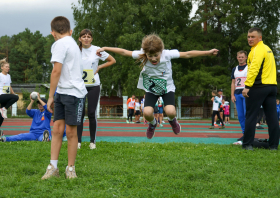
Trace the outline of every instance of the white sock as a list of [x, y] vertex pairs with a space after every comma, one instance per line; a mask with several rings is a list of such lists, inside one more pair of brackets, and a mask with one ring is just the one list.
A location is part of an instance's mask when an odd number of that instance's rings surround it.
[[154, 125], [156, 124], [156, 119], [154, 117], [154, 120], [150, 122], [153, 126]]
[[57, 166], [58, 160], [50, 160], [50, 162], [54, 167], [55, 168], [57, 169]]
[[171, 119], [168, 117], [169, 122], [170, 121], [173, 121], [174, 119], [175, 118]]
[[216, 122], [213, 123], [216, 124]]

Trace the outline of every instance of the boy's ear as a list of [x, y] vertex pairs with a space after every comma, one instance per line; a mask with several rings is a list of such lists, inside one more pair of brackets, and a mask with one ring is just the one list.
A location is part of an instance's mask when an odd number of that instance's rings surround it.
[[56, 37], [56, 35], [54, 31], [49, 32], [52, 34], [55, 39]]
[[72, 37], [73, 30], [70, 30], [70, 34]]

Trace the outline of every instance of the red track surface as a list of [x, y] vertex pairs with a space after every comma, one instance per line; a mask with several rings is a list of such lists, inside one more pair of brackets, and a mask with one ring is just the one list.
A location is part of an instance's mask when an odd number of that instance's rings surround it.
[[[231, 138], [239, 138], [241, 134], [241, 130], [234, 130], [234, 133], [229, 133], [230, 129], [235, 129], [240, 127], [229, 126], [225, 127], [228, 129], [224, 130], [214, 129], [214, 131], [219, 131], [219, 133], [212, 132], [208, 128], [208, 126], [202, 125], [181, 125], [183, 131], [192, 131], [190, 132], [183, 132], [178, 136], [173, 133], [171, 127], [165, 124], [163, 128], [158, 128], [158, 133], [156, 129], [156, 137], [193, 137], [204, 138], [210, 137]], [[147, 125], [139, 124], [128, 124], [123, 121], [125, 120], [106, 120], [102, 119], [98, 121], [98, 127], [111, 127], [109, 128], [99, 128], [96, 136], [115, 136], [138, 137], [144, 137], [147, 135], [145, 134], [146, 128], [141, 133], [139, 127], [147, 127]], [[17, 126], [31, 126], [32, 119], [6, 119], [3, 124], [4, 131], [5, 135], [15, 135], [21, 133], [27, 133], [29, 128], [25, 127], [26, 131], [21, 130], [23, 129]], [[208, 123], [210, 122], [204, 121], [178, 121], [181, 123]], [[268, 138], [268, 134], [256, 134], [256, 138]], [[89, 136], [89, 131], [83, 132], [83, 136]], [[258, 130], [258, 132], [267, 132], [267, 127], [265, 127], [265, 130]], [[83, 126], [89, 126], [88, 120]], [[123, 122], [121, 123], [107, 123], [109, 122]], [[238, 124], [238, 122], [230, 122], [233, 124]], [[122, 128], [127, 131], [120, 131]], [[10, 131], [9, 128], [14, 129], [14, 130]], [[113, 127], [121, 127], [119, 128], [111, 128]], [[51, 127], [53, 124], [51, 121]], [[193, 129], [187, 129], [191, 127]], [[165, 130], [167, 132], [161, 132]], [[16, 129], [22, 129], [20, 130], [15, 130]], [[220, 133], [224, 131], [225, 133]], [[194, 132], [199, 131], [201, 132]], [[103, 130], [106, 129], [106, 131]], [[204, 132], [200, 131], [206, 131]]]

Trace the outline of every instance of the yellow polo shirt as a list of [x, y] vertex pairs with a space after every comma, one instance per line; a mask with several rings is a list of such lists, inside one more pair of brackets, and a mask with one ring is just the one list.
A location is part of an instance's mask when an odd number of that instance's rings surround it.
[[245, 88], [257, 87], [261, 87], [271, 85], [277, 85], [277, 73], [275, 61], [273, 53], [271, 49], [261, 41], [256, 45], [257, 46], [252, 47], [247, 60], [248, 68], [247, 78], [245, 82]]

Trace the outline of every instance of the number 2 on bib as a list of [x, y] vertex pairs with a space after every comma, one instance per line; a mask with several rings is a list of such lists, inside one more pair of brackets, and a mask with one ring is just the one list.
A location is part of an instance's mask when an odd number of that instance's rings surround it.
[[82, 77], [84, 81], [85, 84], [93, 84], [95, 83], [94, 74], [92, 69], [87, 69], [83, 70], [83, 77]]

